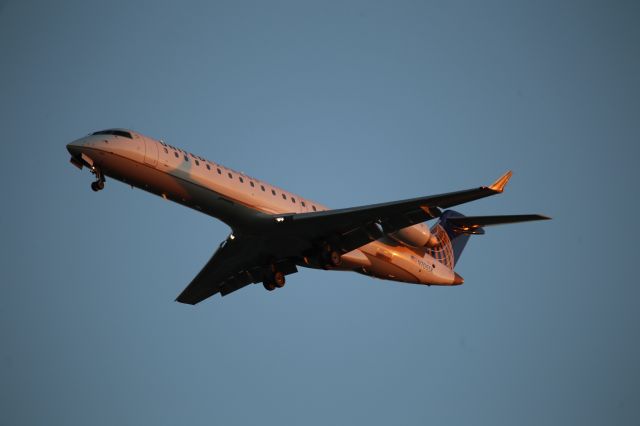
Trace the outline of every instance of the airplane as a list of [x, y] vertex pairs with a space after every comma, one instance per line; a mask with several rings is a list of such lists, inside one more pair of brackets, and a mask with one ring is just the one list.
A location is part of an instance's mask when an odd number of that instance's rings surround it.
[[[285, 276], [298, 272], [298, 267], [303, 267], [339, 271], [351, 271], [386, 280], [425, 285], [452, 286], [461, 285], [465, 281], [454, 269], [470, 236], [484, 234], [485, 226], [551, 219], [539, 214], [489, 216], [466, 216], [448, 208], [502, 192], [512, 175], [510, 170], [490, 185], [465, 190], [377, 204], [338, 209], [333, 209], [181, 149], [131, 130], [115, 128], [95, 132], [67, 144], [72, 164], [80, 169], [87, 167], [96, 179], [90, 184], [93, 191], [104, 190], [106, 176], [191, 208], [223, 221], [232, 229], [204, 267], [177, 297], [175, 301], [194, 305], [218, 293], [225, 296], [252, 283], [262, 283], [267, 291], [285, 286]], [[430, 228], [425, 222], [433, 219], [438, 221]]]

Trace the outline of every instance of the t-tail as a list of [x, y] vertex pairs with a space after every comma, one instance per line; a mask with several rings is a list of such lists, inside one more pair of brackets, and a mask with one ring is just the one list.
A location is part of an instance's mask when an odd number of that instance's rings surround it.
[[483, 228], [486, 226], [540, 220], [546, 220], [551, 218], [541, 215], [534, 214], [518, 215], [476, 216], [466, 216], [454, 210], [446, 210], [441, 215], [438, 221], [431, 229], [432, 234], [438, 239], [438, 244], [434, 247], [426, 251], [437, 260], [443, 263], [452, 270], [458, 262], [463, 251], [471, 235], [480, 235], [485, 233]]

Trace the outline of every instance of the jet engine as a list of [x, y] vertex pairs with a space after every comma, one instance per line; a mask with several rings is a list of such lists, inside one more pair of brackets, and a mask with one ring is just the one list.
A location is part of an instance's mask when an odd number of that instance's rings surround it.
[[428, 226], [424, 223], [420, 223], [399, 230], [395, 232], [388, 234], [390, 237], [398, 241], [413, 247], [427, 247], [431, 248], [436, 246], [439, 242], [437, 238], [432, 234]]

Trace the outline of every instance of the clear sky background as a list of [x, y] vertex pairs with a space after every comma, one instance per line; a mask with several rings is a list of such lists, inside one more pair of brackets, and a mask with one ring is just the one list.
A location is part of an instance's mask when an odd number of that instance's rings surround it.
[[[640, 331], [637, 234], [640, 119], [640, 13], [637, 1], [515, 2], [370, 1], [308, 2], [197, 2], [0, 1], [0, 124], [3, 165], [0, 300], [0, 425], [278, 424], [457, 425], [640, 424]], [[110, 179], [101, 194], [90, 191], [91, 174], [70, 166], [65, 144], [90, 132], [111, 127], [131, 128], [333, 207], [345, 207], [463, 189], [489, 183], [509, 168], [515, 174], [505, 194], [459, 207], [466, 214], [544, 213], [554, 221], [489, 228], [486, 236], [471, 239], [457, 270], [467, 281], [457, 289], [404, 285], [346, 273], [305, 270], [289, 277], [286, 288], [267, 294], [261, 285], [250, 286], [223, 299], [217, 296], [195, 307], [173, 302], [229, 232], [216, 220]]]

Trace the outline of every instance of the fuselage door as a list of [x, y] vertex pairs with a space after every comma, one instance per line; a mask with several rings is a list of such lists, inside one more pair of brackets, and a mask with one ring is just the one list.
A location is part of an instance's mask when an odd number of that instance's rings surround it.
[[158, 157], [158, 150], [157, 143], [146, 138], [144, 138], [145, 150], [145, 163], [151, 165], [155, 167], [157, 165]]

